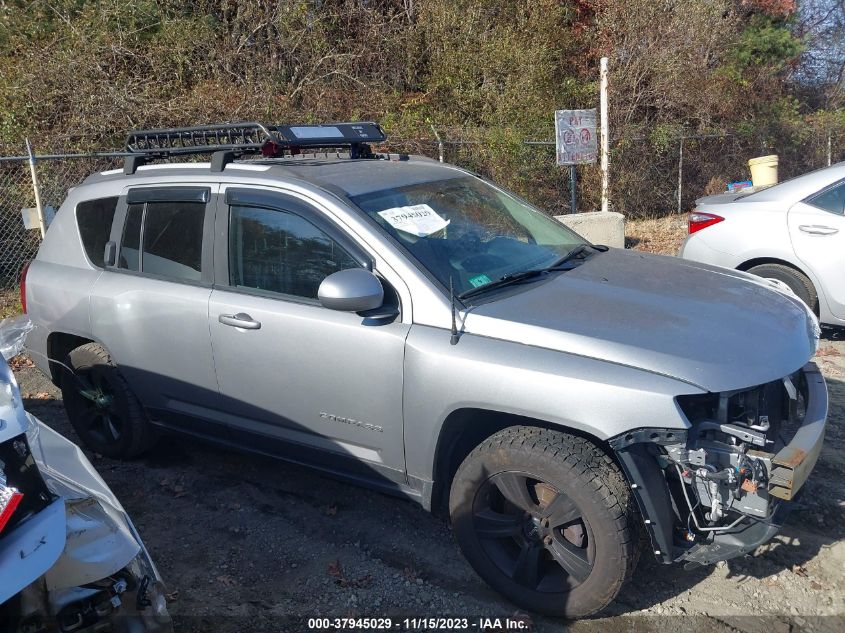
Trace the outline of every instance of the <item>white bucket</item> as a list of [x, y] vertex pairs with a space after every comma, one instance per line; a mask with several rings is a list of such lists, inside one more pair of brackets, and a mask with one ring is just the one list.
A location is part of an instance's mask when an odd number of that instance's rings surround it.
[[762, 187], [777, 184], [778, 180], [778, 155], [768, 155], [751, 159], [748, 162], [754, 187]]

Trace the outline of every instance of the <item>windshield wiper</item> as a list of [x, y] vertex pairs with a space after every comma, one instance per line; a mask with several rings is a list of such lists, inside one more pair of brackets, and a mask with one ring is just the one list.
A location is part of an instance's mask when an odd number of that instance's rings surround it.
[[498, 288], [522, 281], [534, 277], [538, 276], [546, 272], [546, 269], [534, 269], [506, 274], [498, 279], [481, 286], [463, 292], [458, 295], [458, 299], [464, 299]]
[[585, 254], [588, 249], [592, 249], [597, 252], [604, 252], [609, 248], [605, 246], [582, 244], [577, 246], [564, 256], [560, 258], [549, 266], [543, 268], [526, 270], [507, 274], [494, 281], [478, 287], [463, 292], [458, 295], [458, 299], [465, 299], [485, 292], [531, 279], [550, 272], [570, 269], [564, 266], [574, 259]]
[[555, 262], [550, 266], [541, 270], [546, 271], [554, 270], [563, 265], [578, 257], [586, 254], [587, 249], [591, 249], [597, 252], [606, 252], [609, 247], [602, 245], [580, 244], [574, 248], [568, 253]]

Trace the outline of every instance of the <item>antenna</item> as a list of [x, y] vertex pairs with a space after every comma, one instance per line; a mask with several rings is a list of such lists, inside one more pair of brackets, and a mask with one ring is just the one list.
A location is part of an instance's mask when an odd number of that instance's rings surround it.
[[451, 337], [450, 341], [451, 345], [457, 345], [459, 338], [459, 336], [456, 324], [456, 310], [455, 299], [452, 276], [450, 274], [450, 293], [451, 315]]

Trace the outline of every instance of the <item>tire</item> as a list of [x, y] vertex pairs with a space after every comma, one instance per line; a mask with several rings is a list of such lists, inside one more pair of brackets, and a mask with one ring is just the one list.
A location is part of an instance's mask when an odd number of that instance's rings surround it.
[[817, 312], [818, 296], [813, 284], [808, 277], [801, 272], [788, 266], [780, 264], [763, 264], [750, 268], [747, 272], [763, 278], [780, 281], [788, 285], [793, 292], [798, 297], [813, 310]]
[[145, 414], [143, 408], [107, 351], [100, 344], [90, 343], [72, 350], [64, 363], [74, 371], [74, 376], [67, 372], [62, 376], [61, 387], [65, 409], [72, 425], [85, 446], [95, 452], [110, 458], [128, 459], [138, 456], [153, 446], [156, 439], [154, 431]]
[[635, 569], [640, 549], [638, 514], [625, 479], [612, 459], [589, 440], [546, 429], [516, 426], [499, 432], [474, 449], [457, 470], [450, 492], [450, 513], [454, 535], [471, 566], [493, 588], [521, 608], [544, 615], [576, 618], [591, 615], [608, 606]]

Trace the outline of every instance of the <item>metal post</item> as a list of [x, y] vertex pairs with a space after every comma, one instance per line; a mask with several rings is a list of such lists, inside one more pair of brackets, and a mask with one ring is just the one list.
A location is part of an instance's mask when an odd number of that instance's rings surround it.
[[828, 130], [827, 143], [827, 166], [831, 166], [832, 162], [832, 135], [830, 130]]
[[600, 61], [600, 134], [601, 138], [600, 157], [600, 162], [602, 174], [601, 197], [601, 210], [607, 213], [609, 206], [609, 135], [608, 112], [608, 57], [602, 57]]
[[431, 129], [436, 139], [438, 144], [439, 154], [439, 162], [444, 164], [444, 145], [439, 134], [435, 128], [433, 124], [430, 124]]
[[570, 167], [570, 179], [571, 213], [577, 213], [577, 176], [576, 165], [572, 164]]
[[46, 227], [40, 193], [40, 189], [35, 164], [35, 157], [30, 143], [28, 139], [25, 139], [34, 193], [40, 232], [43, 240], [46, 232]]
[[684, 145], [684, 137], [680, 136], [679, 149], [678, 171], [677, 194], [677, 213], [682, 213], [682, 193], [683, 171]]

